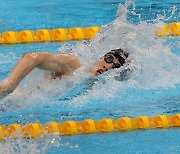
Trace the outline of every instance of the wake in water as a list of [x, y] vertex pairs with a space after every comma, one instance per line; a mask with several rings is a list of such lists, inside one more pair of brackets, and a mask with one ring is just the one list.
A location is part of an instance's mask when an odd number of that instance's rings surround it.
[[[120, 93], [129, 88], [142, 89], [163, 89], [175, 87], [180, 83], [180, 57], [173, 53], [171, 45], [166, 45], [167, 38], [159, 38], [154, 35], [155, 28], [163, 25], [162, 20], [166, 21], [172, 17], [175, 12], [175, 7], [173, 7], [171, 16], [166, 18], [166, 15], [158, 15], [158, 18], [153, 20], [149, 23], [145, 21], [141, 21], [141, 16], [135, 13], [135, 4], [131, 1], [126, 1], [125, 7], [120, 4], [117, 13], [117, 18], [112, 22], [102, 27], [101, 31], [97, 35], [95, 38], [89, 41], [79, 42], [74, 46], [70, 46], [66, 45], [59, 50], [62, 51], [68, 48], [71, 52], [78, 55], [84, 63], [91, 67], [99, 58], [107, 52], [113, 49], [121, 48], [129, 52], [129, 59], [130, 63], [124, 66], [119, 69], [115, 69], [103, 74], [99, 79], [100, 81], [95, 84], [90, 92], [85, 95], [75, 98], [71, 103], [80, 105], [80, 101], [83, 105], [85, 102], [92, 102], [91, 98], [104, 100], [111, 98], [121, 99], [121, 97], [116, 93]], [[116, 80], [122, 71], [127, 69], [133, 70], [132, 71], [130, 78], [125, 82], [118, 81]], [[131, 24], [127, 21], [127, 15], [130, 13], [139, 17], [139, 24], [135, 25]], [[132, 12], [127, 9], [130, 5], [134, 5], [133, 6]]]
[[[180, 57], [172, 52], [172, 46], [166, 43], [167, 38], [159, 38], [154, 36], [154, 28], [162, 25], [169, 17], [158, 15], [158, 18], [148, 23], [150, 21], [141, 21], [141, 15], [135, 13], [135, 5], [133, 1], [128, 0], [124, 6], [120, 4], [117, 13], [117, 18], [109, 24], [102, 26], [101, 30], [93, 40], [79, 42], [74, 45], [67, 43], [59, 49], [59, 52], [65, 51], [70, 52], [78, 56], [85, 63], [87, 67], [91, 68], [96, 61], [106, 53], [112, 49], [121, 48], [129, 52], [129, 63], [118, 69], [111, 70], [97, 77], [93, 77], [83, 70], [87, 68], [82, 68], [76, 71], [73, 77], [67, 77], [60, 80], [55, 80], [50, 83], [49, 82], [43, 83], [40, 90], [37, 89], [37, 85], [44, 77], [45, 73], [44, 71], [34, 70], [14, 92], [2, 100], [0, 102], [0, 112], [6, 112], [10, 110], [16, 110], [35, 106], [44, 105], [49, 106], [58, 104], [59, 110], [64, 107], [71, 107], [82, 106], [88, 103], [92, 103], [92, 109], [97, 103], [109, 102], [102, 106], [109, 106], [116, 109], [112, 111], [117, 113], [119, 117], [118, 109], [110, 103], [113, 101], [118, 104], [124, 95], [128, 105], [138, 94], [131, 94], [139, 90], [164, 89], [173, 88], [180, 84]], [[71, 148], [78, 148], [78, 145], [67, 142], [63, 143], [58, 137], [47, 136], [45, 140], [31, 140], [25, 141], [22, 139], [14, 141], [15, 140], [8, 140], [0, 144], [2, 145], [0, 152], [13, 153], [44, 153], [53, 146], [59, 147], [60, 146]], [[128, 22], [127, 18], [128, 14], [132, 14], [138, 16], [140, 23], [135, 25]], [[122, 71], [130, 69], [131, 71], [127, 79], [122, 81]], [[130, 111], [131, 115], [135, 112], [140, 110], [133, 108], [133, 111]], [[136, 89], [131, 93], [125, 90], [130, 89]], [[132, 6], [132, 11], [127, 9]], [[147, 108], [148, 112], [152, 112]], [[160, 111], [164, 112], [164, 108]], [[57, 116], [52, 113], [52, 116]], [[172, 17], [174, 12], [172, 11]], [[127, 109], [131, 109], [133, 106], [131, 107]], [[96, 113], [92, 113], [93, 116]], [[1, 58], [5, 56], [0, 56]]]
[[[68, 43], [62, 46], [59, 50], [59, 52], [65, 51], [70, 52], [78, 56], [87, 67], [91, 68], [97, 60], [110, 50], [118, 48], [121, 48], [129, 52], [129, 63], [120, 68], [111, 70], [98, 77], [94, 77], [93, 81], [90, 83], [83, 82], [92, 78], [90, 74], [83, 71], [87, 68], [82, 68], [76, 71], [73, 77], [67, 77], [60, 80], [53, 81], [52, 83], [43, 83], [42, 88], [38, 90], [34, 81], [34, 76], [41, 81], [43, 72], [35, 71], [30, 74], [27, 78], [27, 80], [23, 86], [22, 85], [12, 94], [5, 98], [1, 102], [1, 111], [3, 112], [10, 109], [27, 107], [36, 105], [40, 102], [46, 104], [50, 102], [57, 104], [59, 102], [66, 105], [70, 103], [66, 100], [70, 100], [71, 104], [89, 101], [90, 98], [99, 99], [107, 99], [113, 97], [119, 97], [116, 93], [128, 88], [147, 89], [152, 89], [174, 87], [180, 83], [180, 57], [171, 52], [171, 46], [165, 45], [166, 39], [162, 39], [154, 36], [154, 31], [155, 27], [160, 26], [159, 18], [162, 20], [162, 15], [158, 18], [154, 20], [154, 24], [141, 21], [141, 16], [135, 13], [135, 5], [133, 1], [126, 1], [124, 6], [120, 4], [117, 13], [117, 18], [110, 23], [102, 27], [102, 28], [95, 38], [91, 40], [79, 42], [74, 45]], [[128, 22], [127, 18], [128, 14], [132, 14], [138, 16], [140, 21], [139, 24], [135, 25]], [[122, 81], [122, 72], [126, 70], [131, 70], [125, 82]], [[132, 11], [128, 10], [128, 6], [133, 6]], [[26, 102], [26, 104], [22, 104], [22, 102]], [[31, 91], [35, 90], [35, 92]]]

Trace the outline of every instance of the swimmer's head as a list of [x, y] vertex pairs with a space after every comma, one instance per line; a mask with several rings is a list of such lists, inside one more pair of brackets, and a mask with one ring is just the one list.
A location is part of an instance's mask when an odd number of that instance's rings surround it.
[[104, 72], [108, 71], [108, 70], [121, 67], [125, 62], [126, 64], [126, 60], [128, 57], [129, 53], [128, 53], [125, 51], [121, 49], [115, 49], [113, 50], [112, 50], [106, 54], [102, 57], [101, 57], [99, 61], [97, 61], [93, 68], [92, 68], [90, 72], [97, 76], [98, 75], [102, 74]]

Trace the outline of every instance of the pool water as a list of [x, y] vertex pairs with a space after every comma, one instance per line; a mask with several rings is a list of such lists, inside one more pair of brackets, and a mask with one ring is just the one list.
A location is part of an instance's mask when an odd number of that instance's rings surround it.
[[[125, 48], [130, 54], [130, 64], [107, 72], [98, 77], [94, 77], [80, 69], [75, 72], [73, 77], [67, 77], [60, 80], [56, 80], [51, 83], [41, 82], [47, 72], [36, 69], [31, 72], [22, 82], [14, 92], [0, 101], [0, 125], [7, 125], [14, 123], [26, 124], [32, 122], [39, 122], [43, 124], [50, 121], [57, 121], [62, 123], [68, 120], [80, 121], [91, 118], [98, 120], [105, 118], [112, 118], [117, 119], [121, 117], [128, 116], [133, 118], [144, 115], [153, 117], [158, 114], [165, 114], [169, 115], [180, 113], [180, 38], [177, 37], [161, 38], [154, 36], [154, 29], [159, 26], [160, 27], [165, 23], [169, 23], [175, 21], [180, 21], [180, 4], [178, 0], [159, 2], [151, 0], [146, 1], [118, 0], [117, 1], [109, 0], [90, 1], [84, 0], [77, 1], [73, 0], [66, 1], [58, 0], [49, 1], [19, 0], [9, 1], [11, 0], [1, 1], [0, 9], [1, 13], [0, 22], [0, 33], [9, 30], [19, 31], [27, 29], [35, 30], [44, 28], [53, 29], [59, 27], [69, 28], [78, 26], [82, 27], [95, 26], [102, 26], [102, 29], [95, 38], [89, 41], [69, 42], [38, 43], [30, 44], [0, 45], [0, 80], [2, 81], [10, 72], [15, 64], [26, 51], [48, 51], [54, 53], [65, 51], [70, 52], [77, 55], [88, 67], [92, 67], [95, 62], [107, 52], [112, 49], [119, 48]], [[83, 135], [67, 137], [60, 137], [56, 135], [51, 135], [44, 138], [29, 140], [22, 139], [14, 140], [8, 140], [0, 143], [0, 153], [37, 153], [146, 153], [180, 153], [180, 142], [179, 144], [180, 133], [179, 129], [172, 129], [157, 130], [135, 131], [125, 133], [119, 132], [104, 134]], [[132, 71], [127, 80], [122, 80], [119, 74], [129, 67]], [[42, 85], [41, 90], [36, 89], [38, 84]]]

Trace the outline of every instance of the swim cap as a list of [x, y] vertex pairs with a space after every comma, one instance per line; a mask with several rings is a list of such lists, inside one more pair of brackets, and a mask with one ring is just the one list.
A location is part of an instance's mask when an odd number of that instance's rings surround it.
[[109, 53], [114, 55], [114, 56], [120, 63], [122, 65], [125, 63], [127, 58], [128, 58], [129, 55], [130, 54], [125, 51], [121, 49], [114, 49], [109, 52]]

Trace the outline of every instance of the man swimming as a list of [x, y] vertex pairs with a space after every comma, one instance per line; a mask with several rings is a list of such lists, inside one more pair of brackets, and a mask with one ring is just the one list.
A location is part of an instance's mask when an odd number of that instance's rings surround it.
[[[0, 83], [0, 95], [4, 96], [8, 94], [13, 92], [26, 75], [27, 75], [35, 68], [37, 68], [49, 71], [53, 74], [54, 78], [66, 75], [72, 75], [74, 71], [81, 67], [83, 65], [77, 57], [71, 54], [63, 53], [54, 54], [47, 52], [26, 52], [18, 62], [8, 77], [5, 81]], [[114, 49], [116, 50], [112, 50], [99, 59], [95, 64], [92, 69], [89, 70], [89, 72], [96, 76], [101, 74], [111, 69], [118, 68], [122, 66], [126, 61], [126, 58], [127, 60], [129, 54], [121, 49]]]

